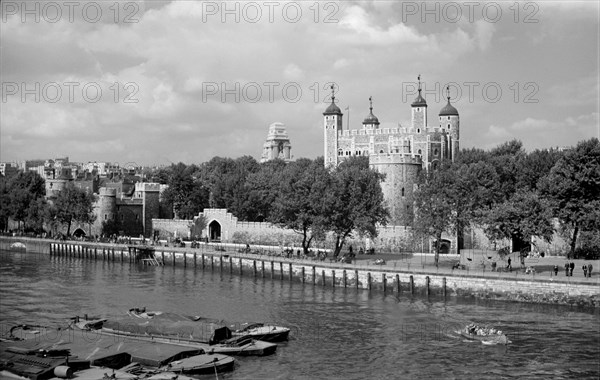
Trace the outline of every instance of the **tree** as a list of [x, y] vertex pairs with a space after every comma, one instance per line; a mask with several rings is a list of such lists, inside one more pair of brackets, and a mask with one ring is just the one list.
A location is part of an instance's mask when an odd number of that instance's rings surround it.
[[199, 180], [208, 188], [209, 194], [209, 207], [216, 208], [226, 208], [240, 219], [245, 220], [249, 220], [246, 210], [252, 207], [248, 203], [248, 194], [246, 186], [246, 180], [249, 175], [260, 171], [260, 166], [256, 160], [250, 156], [244, 156], [234, 160], [229, 158], [215, 157], [208, 162], [201, 165], [199, 172]]
[[551, 219], [552, 215], [550, 209], [544, 200], [540, 199], [536, 193], [529, 191], [519, 191], [512, 198], [500, 204], [497, 204], [487, 215], [485, 222], [485, 232], [488, 237], [492, 239], [502, 239], [504, 238], [521, 241], [530, 242], [533, 236], [538, 236], [549, 242], [553, 239], [554, 230]]
[[38, 199], [45, 196], [45, 180], [35, 172], [30, 171], [20, 172], [10, 178], [7, 184], [7, 196], [8, 200], [7, 205], [9, 217], [18, 222], [19, 224], [24, 223], [30, 210], [31, 204], [37, 202]]
[[323, 236], [326, 227], [324, 199], [327, 194], [332, 189], [330, 172], [324, 167], [323, 158], [321, 157], [314, 160], [300, 159], [287, 165], [282, 175], [278, 194], [275, 200], [269, 217], [269, 221], [283, 228], [291, 229], [302, 235], [302, 245], [304, 253], [308, 254], [312, 240]]
[[45, 223], [50, 221], [50, 212], [48, 203], [44, 197], [39, 197], [30, 203], [25, 217], [24, 224], [25, 229], [38, 233], [43, 232]]
[[380, 184], [385, 176], [373, 169], [369, 168], [368, 158], [363, 156], [355, 156], [341, 162], [334, 172], [331, 185], [323, 195], [325, 206], [323, 210], [327, 228], [335, 234], [335, 241], [334, 258], [339, 255], [346, 239], [354, 232], [373, 238], [377, 236], [377, 224], [386, 225], [389, 214], [384, 205], [384, 199]]
[[[447, 196], [452, 198], [450, 204], [454, 205], [455, 219], [455, 230], [457, 234], [457, 242], [461, 241], [464, 229], [481, 223], [483, 217], [498, 199], [501, 193], [499, 187], [499, 177], [494, 168], [490, 163], [483, 161], [473, 163], [465, 164], [456, 164], [444, 168], [453, 180], [452, 186], [444, 189]], [[457, 246], [457, 253], [459, 253], [460, 243]]]
[[197, 177], [199, 169], [196, 165], [186, 165], [182, 163], [170, 166], [170, 174], [167, 181], [168, 187], [163, 194], [164, 203], [172, 206], [176, 219], [191, 219], [202, 211], [208, 204], [209, 193], [207, 188], [201, 182]]
[[193, 239], [200, 239], [202, 236], [202, 232], [206, 227], [208, 222], [206, 218], [202, 215], [197, 217], [196, 217], [193, 222], [190, 229], [190, 234]]
[[57, 221], [63, 224], [67, 224], [67, 235], [69, 236], [72, 222], [77, 221], [83, 223], [93, 223], [96, 217], [93, 211], [94, 195], [76, 187], [72, 183], [68, 183], [65, 188], [61, 190], [53, 201], [53, 204], [56, 211], [55, 217]]
[[537, 190], [537, 184], [541, 178], [549, 174], [552, 168], [564, 154], [556, 149], [544, 150], [536, 150], [526, 155], [521, 162], [516, 174], [517, 184], [517, 188], [523, 190]]
[[244, 213], [249, 221], [262, 222], [268, 220], [270, 216], [272, 207], [279, 193], [279, 188], [286, 165], [285, 161], [279, 159], [275, 159], [260, 164], [260, 170], [255, 173], [251, 173], [247, 176], [245, 186], [247, 194], [247, 201], [244, 208]]
[[415, 196], [415, 205], [416, 211], [414, 223], [414, 228], [417, 235], [432, 237], [436, 240], [435, 265], [439, 266], [439, 254], [441, 237], [444, 232], [452, 233], [456, 231], [456, 217], [455, 192], [452, 190], [455, 185], [455, 180], [453, 174], [448, 165], [443, 165], [437, 170], [431, 171], [425, 175], [424, 182], [420, 184]]
[[551, 203], [554, 215], [572, 231], [570, 246], [570, 257], [574, 256], [578, 235], [581, 230], [591, 231], [600, 229], [600, 142], [596, 137], [592, 139], [580, 142], [575, 149], [567, 151], [551, 170], [549, 174], [540, 180], [538, 184], [542, 195], [548, 199]]

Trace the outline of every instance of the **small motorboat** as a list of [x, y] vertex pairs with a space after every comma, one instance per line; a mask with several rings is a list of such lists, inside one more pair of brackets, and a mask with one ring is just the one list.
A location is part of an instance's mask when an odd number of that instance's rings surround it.
[[482, 344], [491, 345], [503, 344], [504, 345], [511, 343], [511, 342], [503, 332], [499, 330], [493, 328], [483, 327], [478, 326], [472, 323], [461, 330], [457, 332], [466, 339], [480, 341]]
[[151, 319], [162, 314], [164, 312], [158, 311], [146, 311], [145, 307], [141, 308], [133, 308], [128, 311], [127, 314], [134, 317], [145, 319]]
[[290, 329], [286, 327], [267, 325], [260, 323], [253, 323], [249, 324], [243, 325], [243, 327], [232, 332], [233, 336], [242, 336], [246, 335], [251, 337], [255, 339], [267, 342], [280, 342], [288, 340]]
[[234, 369], [234, 359], [225, 355], [213, 354], [215, 355], [199, 355], [179, 360], [174, 361], [161, 368], [162, 370], [188, 374], [212, 374], [226, 371], [230, 371]]

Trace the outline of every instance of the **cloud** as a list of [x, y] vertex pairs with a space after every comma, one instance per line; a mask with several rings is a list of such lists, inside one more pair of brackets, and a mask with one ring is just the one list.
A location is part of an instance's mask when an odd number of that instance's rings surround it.
[[593, 113], [567, 117], [561, 121], [553, 121], [544, 119], [528, 118], [514, 122], [507, 126], [501, 126], [493, 125], [489, 126], [485, 136], [488, 141], [486, 146], [490, 147], [498, 145], [497, 141], [506, 141], [509, 139], [516, 138], [522, 141], [526, 149], [532, 150], [557, 146], [575, 146], [579, 141], [596, 137], [600, 131], [598, 130], [599, 116], [598, 111]]
[[[275, 10], [273, 23], [268, 20], [265, 7], [260, 22], [222, 22], [220, 13], [205, 20], [201, 2], [180, 1], [168, 2], [147, 1], [139, 4], [138, 23], [89, 22], [21, 23], [17, 16], [0, 25], [2, 80], [20, 83], [79, 82], [78, 95], [73, 102], [21, 102], [18, 94], [1, 106], [0, 145], [3, 159], [24, 159], [42, 155], [50, 157], [58, 150], [80, 160], [94, 159], [150, 163], [160, 160], [195, 162], [209, 160], [213, 155], [236, 156], [248, 153], [258, 158], [270, 124], [277, 120], [286, 123], [296, 157], [322, 155], [322, 115], [329, 92], [328, 82], [335, 82], [340, 90], [336, 97], [342, 107], [351, 106], [353, 129], [368, 112], [368, 95], [374, 95], [376, 114], [387, 127], [410, 118], [410, 105], [403, 102], [401, 85], [422, 73], [426, 81], [480, 81], [501, 73], [514, 77], [498, 58], [498, 53], [517, 61], [530, 42], [513, 32], [512, 25], [477, 21], [471, 24], [404, 24], [399, 4], [391, 1], [339, 3], [327, 9], [321, 1], [319, 19], [315, 23], [314, 2], [301, 2], [303, 18], [295, 23], [282, 19], [282, 3]], [[598, 37], [578, 37], [581, 53], [572, 67], [554, 61], [555, 51], [540, 51], [541, 58], [526, 62], [528, 67], [539, 67], [540, 104], [523, 110], [511, 104], [509, 109], [471, 104], [460, 109], [464, 127], [491, 124], [485, 134], [475, 133], [468, 137], [476, 145], [521, 136], [528, 141], [551, 143], [564, 139], [563, 126], [575, 131], [572, 136], [588, 136], [592, 120], [578, 115], [590, 115], [598, 101], [598, 71], [582, 70], [580, 66], [597, 56], [588, 52]], [[566, 30], [576, 21], [595, 29], [598, 21], [582, 14], [576, 5], [574, 18], [562, 10], [549, 9], [553, 18], [560, 10]], [[88, 83], [97, 83], [103, 88], [102, 100], [92, 104], [81, 98], [81, 88]], [[262, 96], [253, 103], [242, 90], [254, 82], [262, 89]], [[292, 81], [300, 86], [301, 95], [296, 102], [281, 90]], [[498, 41], [512, 40], [503, 46], [514, 50], [497, 50]], [[270, 99], [265, 83], [277, 83]], [[573, 80], [565, 81], [577, 72], [592, 73]], [[219, 86], [214, 94], [207, 95], [207, 84]], [[322, 22], [332, 9], [335, 23]], [[129, 95], [138, 102], [126, 103], [127, 89], [135, 92]], [[541, 29], [539, 25], [527, 25], [533, 33]], [[546, 107], [549, 112], [532, 113]]]

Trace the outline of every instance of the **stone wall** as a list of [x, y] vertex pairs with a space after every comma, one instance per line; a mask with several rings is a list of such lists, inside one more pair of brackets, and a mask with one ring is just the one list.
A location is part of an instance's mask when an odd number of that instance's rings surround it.
[[[480, 298], [551, 304], [574, 305], [596, 308], [600, 307], [600, 289], [599, 278], [578, 280], [527, 278], [505, 278], [476, 275], [448, 273], [444, 274], [422, 271], [410, 271], [371, 265], [364, 265], [319, 262], [270, 256], [250, 255], [231, 252], [219, 252], [212, 250], [210, 245], [202, 245], [202, 249], [155, 247], [155, 257], [165, 265], [174, 265], [258, 277], [332, 287], [350, 287], [388, 292], [437, 296], [472, 296]], [[36, 252], [47, 253], [54, 256], [69, 256], [78, 258], [127, 262], [133, 261], [132, 250], [124, 245], [75, 242], [58, 242], [49, 240], [12, 237], [0, 237], [0, 248], [6, 249], [15, 242], [23, 242], [27, 247], [27, 252]]]
[[190, 239], [190, 230], [191, 220], [161, 219], [152, 219], [152, 228], [157, 234], [159, 239], [166, 239], [172, 237], [178, 237], [186, 239]]

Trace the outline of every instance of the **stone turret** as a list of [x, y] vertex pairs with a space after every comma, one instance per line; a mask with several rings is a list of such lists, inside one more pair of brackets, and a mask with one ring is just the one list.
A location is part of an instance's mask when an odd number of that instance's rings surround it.
[[323, 114], [324, 118], [324, 158], [326, 167], [336, 167], [338, 163], [338, 132], [342, 131], [343, 127], [342, 123], [343, 119], [343, 115], [339, 107], [335, 103], [335, 96], [334, 87], [332, 84], [331, 88], [332, 92], [331, 103]]

